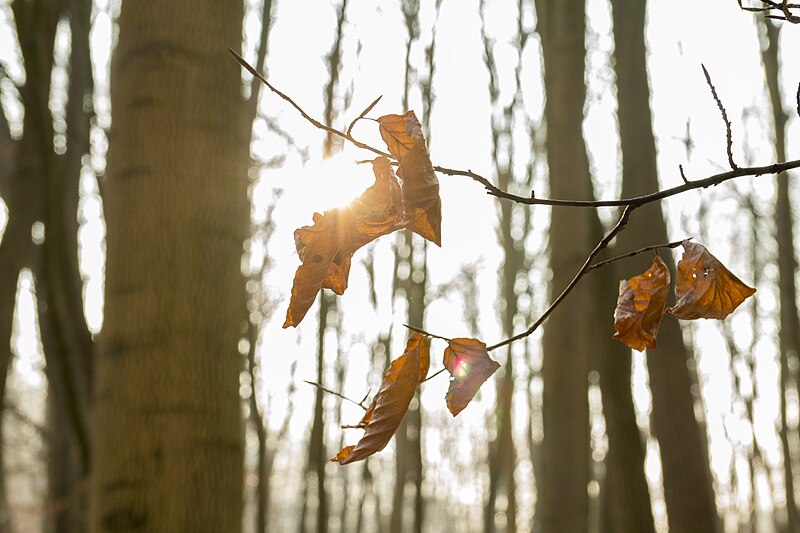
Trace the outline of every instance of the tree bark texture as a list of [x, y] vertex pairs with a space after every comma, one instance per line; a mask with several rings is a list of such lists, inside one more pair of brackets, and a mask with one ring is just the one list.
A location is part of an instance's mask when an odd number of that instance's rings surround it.
[[237, 349], [243, 323], [244, 289], [240, 271], [242, 244], [248, 229], [247, 176], [247, 130], [242, 127], [245, 111], [239, 66], [230, 57], [225, 46], [238, 47], [241, 40], [243, 4], [182, 0], [122, 6], [118, 46], [112, 67], [112, 106], [114, 111], [105, 187], [107, 246], [105, 318], [95, 376], [91, 529], [94, 533], [143, 532], [161, 533], [239, 531], [241, 526], [242, 490], [242, 428], [239, 378], [243, 360]]
[[[591, 355], [596, 341], [584, 325], [592, 319], [591, 296], [588, 291], [575, 291], [553, 313], [543, 328], [543, 411], [544, 439], [542, 445], [542, 483], [537, 509], [544, 533], [582, 533], [588, 530], [589, 434], [588, 376]], [[582, 131], [583, 111], [585, 97], [584, 62], [585, 7], [583, 0], [565, 0], [557, 3], [540, 0], [536, 2], [538, 26], [544, 55], [546, 100], [547, 152], [551, 196], [562, 198], [591, 198], [592, 187]], [[587, 252], [593, 247], [591, 227], [595, 213], [589, 210], [573, 210], [553, 208], [550, 229], [550, 264], [552, 272], [552, 289], [556, 294], [563, 289], [580, 267]]]
[[[711, 481], [706, 440], [695, 417], [690, 377], [687, 362], [693, 355], [685, 348], [678, 321], [666, 315], [661, 323], [657, 349], [648, 351], [647, 358], [653, 402], [651, 425], [660, 446], [664, 489], [670, 533], [678, 533], [702, 531], [712, 533], [719, 527]], [[659, 186], [657, 173], [656, 150], [652, 127], [646, 66], [646, 52], [644, 38], [645, 2], [633, 0], [613, 0], [613, 9], [619, 125], [623, 165], [622, 197], [630, 197], [657, 190]], [[635, 211], [626, 230], [617, 238], [620, 252], [651, 244], [667, 242], [667, 232], [660, 203], [654, 203]], [[625, 278], [644, 272], [652, 258], [643, 254], [625, 262], [620, 271]], [[670, 255], [662, 257], [674, 273], [674, 264]]]

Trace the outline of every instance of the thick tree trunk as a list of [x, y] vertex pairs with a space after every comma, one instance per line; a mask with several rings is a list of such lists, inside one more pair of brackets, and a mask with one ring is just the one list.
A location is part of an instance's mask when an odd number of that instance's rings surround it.
[[242, 489], [242, 427], [239, 382], [242, 360], [237, 348], [243, 318], [244, 288], [239, 271], [243, 243], [247, 230], [246, 131], [242, 130], [244, 108], [239, 68], [224, 48], [241, 42], [242, 4], [181, 0], [122, 7], [118, 45], [112, 68], [112, 105], [114, 110], [105, 187], [107, 246], [105, 319], [95, 374], [91, 532], [146, 531], [156, 533], [239, 531], [241, 527]]
[[[678, 533], [702, 531], [711, 533], [717, 530], [718, 525], [705, 440], [694, 414], [694, 400], [690, 391], [691, 382], [687, 362], [691, 355], [684, 346], [678, 321], [666, 316], [661, 324], [657, 349], [648, 351], [648, 367], [653, 398], [652, 429], [660, 444], [664, 487], [670, 532]], [[623, 163], [622, 197], [631, 197], [658, 189], [655, 142], [652, 132], [644, 37], [645, 2], [630, 0], [616, 0], [612, 2], [616, 48], [616, 69], [619, 107], [618, 112]], [[667, 241], [667, 233], [660, 204], [656, 203], [637, 210], [627, 228], [617, 240], [620, 251]], [[623, 278], [645, 271], [651, 258], [641, 255], [624, 263]], [[668, 265], [673, 262], [668, 254], [664, 258]]]
[[[589, 291], [575, 291], [553, 313], [545, 325], [543, 337], [543, 411], [544, 439], [542, 445], [542, 484], [537, 509], [544, 533], [582, 533], [588, 531], [589, 433], [589, 409], [587, 393], [590, 358], [596, 341], [583, 324], [591, 321], [592, 307]], [[546, 100], [547, 152], [551, 196], [559, 198], [592, 198], [592, 188], [582, 129], [585, 94], [584, 77], [585, 46], [585, 8], [583, 0], [565, 0], [557, 3], [540, 0], [536, 2], [538, 26], [544, 55]], [[552, 291], [561, 291], [580, 267], [587, 251], [592, 249], [592, 211], [554, 208], [552, 212], [550, 231], [550, 264], [552, 271]]]

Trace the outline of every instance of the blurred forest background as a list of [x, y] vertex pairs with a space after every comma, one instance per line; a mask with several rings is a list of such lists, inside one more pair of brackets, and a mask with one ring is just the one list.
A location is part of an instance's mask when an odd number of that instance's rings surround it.
[[[343, 467], [327, 460], [358, 437], [359, 406], [303, 382], [311, 380], [358, 402], [377, 387], [388, 361], [404, 352], [406, 322], [446, 336], [499, 340], [526, 329], [570, 280], [619, 210], [531, 207], [495, 199], [466, 177], [440, 176], [443, 210], [442, 249], [406, 232], [384, 237], [355, 254], [348, 293], [338, 299], [324, 293], [298, 329], [280, 329], [297, 261], [292, 232], [319, 211], [347, 203], [370, 183], [369, 155], [316, 128], [245, 73], [226, 50], [232, 47], [319, 121], [343, 130], [377, 96], [384, 95], [371, 117], [414, 109], [423, 124], [434, 164], [479, 172], [503, 189], [525, 196], [583, 199], [633, 197], [728, 170], [725, 129], [699, 65], [707, 66], [733, 126], [733, 155], [740, 167], [798, 158], [800, 123], [797, 7], [756, 1], [784, 21], [741, 9], [735, 0], [648, 2], [644, 0], [379, 0], [286, 0], [127, 2], [104, 0], [1, 0], [0, 19], [0, 382], [2, 417], [0, 533], [57, 532], [512, 532], [800, 532], [796, 485], [800, 478], [800, 324], [798, 320], [795, 205], [800, 201], [790, 173], [738, 179], [641, 208], [602, 258], [689, 236], [702, 243], [758, 292], [724, 322], [663, 320], [657, 350], [633, 352], [611, 338], [618, 280], [643, 272], [653, 256], [646, 253], [591, 272], [536, 333], [492, 354], [503, 366], [456, 419], [443, 406], [448, 378], [441, 376], [421, 386], [398, 433], [386, 449], [364, 461]], [[353, 135], [380, 146], [375, 123], [360, 121]], [[432, 340], [432, 372], [441, 368], [442, 341]], [[660, 252], [673, 267], [679, 252]]]

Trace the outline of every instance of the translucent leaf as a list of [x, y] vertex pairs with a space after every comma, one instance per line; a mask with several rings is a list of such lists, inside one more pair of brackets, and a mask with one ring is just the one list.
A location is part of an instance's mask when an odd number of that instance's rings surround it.
[[613, 336], [631, 348], [639, 351], [656, 348], [656, 337], [664, 311], [666, 298], [669, 290], [670, 278], [669, 270], [661, 258], [656, 255], [650, 268], [642, 274], [620, 282], [618, 299], [614, 314], [614, 325], [616, 332]]
[[359, 423], [354, 426], [345, 426], [365, 429], [364, 434], [357, 444], [346, 446], [330, 461], [346, 464], [361, 460], [383, 449], [391, 439], [402, 421], [413, 397], [421, 376], [427, 373], [427, 368], [422, 369], [422, 352], [428, 354], [430, 339], [412, 331], [408, 340], [405, 353], [393, 361], [384, 373], [381, 387]]
[[678, 264], [675, 289], [677, 302], [675, 306], [667, 309], [668, 313], [680, 319], [690, 320], [699, 318], [716, 319], [724, 319], [757, 290], [746, 285], [733, 274], [702, 245], [685, 241], [683, 245], [684, 251], [682, 258]]
[[403, 115], [387, 115], [379, 118], [380, 133], [390, 152], [399, 162], [398, 176], [402, 179], [403, 200], [405, 205], [408, 228], [441, 247], [441, 202], [439, 194], [439, 183], [432, 166], [421, 126], [414, 112], [409, 111]]
[[376, 182], [361, 194], [351, 205], [327, 211], [322, 215], [315, 213], [313, 217], [314, 225], [301, 227], [295, 231], [295, 242], [298, 255], [302, 263], [295, 275], [289, 307], [283, 327], [295, 326], [301, 322], [321, 288], [329, 288], [339, 295], [343, 294], [347, 287], [352, 256], [359, 248], [381, 236], [390, 233], [399, 227], [404, 221], [400, 186], [387, 158], [381, 156], [372, 162]]
[[489, 358], [485, 343], [473, 338], [454, 338], [449, 342], [449, 346], [445, 350], [443, 360], [444, 366], [451, 375], [451, 381], [446, 397], [447, 406], [454, 417], [468, 405], [484, 382], [500, 367], [499, 363]]

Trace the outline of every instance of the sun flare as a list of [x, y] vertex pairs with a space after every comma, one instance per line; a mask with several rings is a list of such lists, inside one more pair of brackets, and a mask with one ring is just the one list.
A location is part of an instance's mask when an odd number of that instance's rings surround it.
[[311, 160], [293, 171], [293, 177], [288, 181], [287, 191], [290, 195], [292, 206], [297, 210], [322, 213], [323, 211], [346, 206], [352, 202], [367, 188], [373, 183], [373, 176], [370, 165], [358, 165], [353, 153], [342, 152], [326, 159]]

